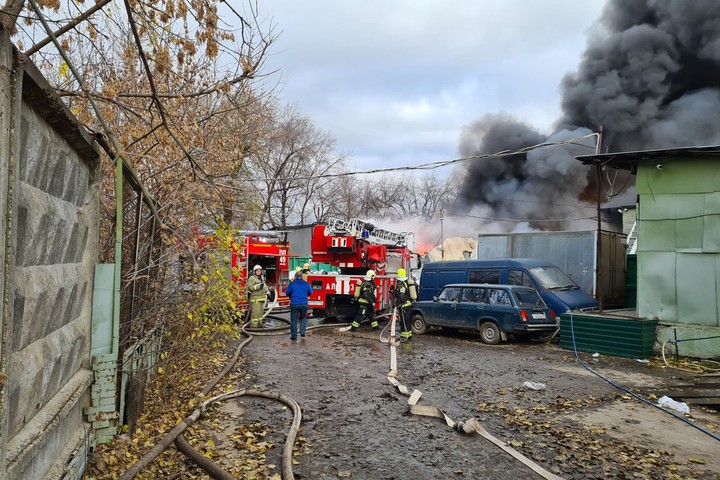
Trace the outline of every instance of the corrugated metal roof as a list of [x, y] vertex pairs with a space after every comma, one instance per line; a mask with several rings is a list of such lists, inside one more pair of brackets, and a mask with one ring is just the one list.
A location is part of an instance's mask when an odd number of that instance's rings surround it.
[[690, 157], [720, 158], [720, 146], [695, 146], [688, 147], [622, 152], [602, 154], [584, 155], [575, 158], [580, 161], [585, 165], [594, 165], [598, 164], [614, 168], [627, 170], [635, 172], [637, 165], [647, 164], [651, 164], [663, 159], [678, 157]]

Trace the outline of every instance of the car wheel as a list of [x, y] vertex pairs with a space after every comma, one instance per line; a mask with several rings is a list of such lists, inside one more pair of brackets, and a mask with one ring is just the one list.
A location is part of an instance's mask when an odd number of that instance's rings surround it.
[[423, 318], [421, 314], [416, 314], [412, 316], [411, 324], [412, 332], [416, 334], [422, 334], [426, 333], [427, 329], [427, 325]]
[[488, 321], [483, 323], [480, 329], [481, 339], [484, 343], [494, 345], [498, 344], [501, 340], [501, 336], [500, 331], [496, 324], [492, 322]]

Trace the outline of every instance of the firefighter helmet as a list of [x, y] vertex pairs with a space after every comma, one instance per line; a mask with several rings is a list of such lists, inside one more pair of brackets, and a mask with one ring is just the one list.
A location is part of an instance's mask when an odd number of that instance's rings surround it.
[[262, 266], [258, 265], [255, 265], [253, 268], [253, 272], [258, 271], [256, 270], [261, 270], [262, 272]]
[[407, 278], [407, 274], [404, 268], [399, 268], [397, 272], [397, 276], [398, 280], [405, 281]]
[[295, 272], [301, 272], [302, 268], [299, 266], [297, 266], [295, 270]]
[[369, 280], [367, 281], [374, 279], [376, 275], [374, 270], [368, 270], [365, 276], [365, 280]]
[[309, 270], [310, 266], [308, 263], [306, 263], [303, 265], [303, 269], [308, 270]]

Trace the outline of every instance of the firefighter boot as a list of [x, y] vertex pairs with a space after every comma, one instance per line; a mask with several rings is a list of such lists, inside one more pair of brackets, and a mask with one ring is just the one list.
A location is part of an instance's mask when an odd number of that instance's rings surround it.
[[357, 321], [353, 321], [351, 325], [351, 331], [355, 331], [359, 330], [360, 326], [360, 323]]
[[377, 320], [373, 320], [371, 323], [371, 326], [372, 330], [378, 330], [379, 327], [378, 322]]

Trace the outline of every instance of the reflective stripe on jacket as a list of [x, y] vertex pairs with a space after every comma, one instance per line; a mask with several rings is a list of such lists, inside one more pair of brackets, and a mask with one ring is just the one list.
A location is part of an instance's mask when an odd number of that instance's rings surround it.
[[[252, 302], [266, 301], [269, 290], [266, 284], [264, 284], [263, 279], [259, 276], [252, 274], [248, 279], [246, 285], [246, 289], [248, 293], [248, 299]], [[264, 286], [260, 287], [261, 283]]]
[[364, 303], [374, 305], [376, 300], [375, 295], [375, 291], [376, 287], [375, 283], [371, 281], [364, 280], [356, 286], [354, 296], [358, 301], [360, 303]]
[[409, 286], [406, 281], [397, 280], [394, 291], [395, 302], [398, 307], [407, 307], [413, 305], [410, 297]]

